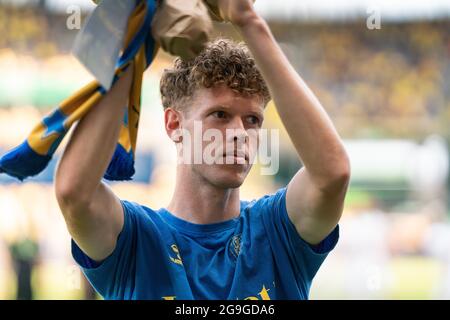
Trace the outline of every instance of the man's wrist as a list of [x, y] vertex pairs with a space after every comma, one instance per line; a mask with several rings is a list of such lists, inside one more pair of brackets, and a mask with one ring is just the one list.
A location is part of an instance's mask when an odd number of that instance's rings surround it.
[[235, 25], [235, 27], [239, 33], [240, 33], [244, 40], [248, 44], [253, 43], [266, 40], [270, 37], [270, 30], [265, 20], [260, 16], [255, 14], [254, 16], [248, 18], [245, 23], [239, 25], [239, 26]]
[[260, 16], [253, 10], [243, 14], [240, 18], [235, 21], [232, 21], [232, 24], [241, 31], [244, 31], [250, 27], [263, 24], [264, 21], [261, 16]]

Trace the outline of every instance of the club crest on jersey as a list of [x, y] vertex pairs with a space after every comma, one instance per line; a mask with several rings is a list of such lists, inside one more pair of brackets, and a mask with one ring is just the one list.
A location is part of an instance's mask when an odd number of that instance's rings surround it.
[[171, 247], [171, 248], [173, 252], [176, 256], [176, 258], [169, 256], [170, 260], [174, 263], [176, 264], [183, 265], [181, 257], [177, 245], [173, 244]]
[[235, 235], [231, 238], [230, 243], [229, 250], [233, 257], [237, 258], [240, 252], [241, 246], [241, 234], [236, 234], [238, 235]]

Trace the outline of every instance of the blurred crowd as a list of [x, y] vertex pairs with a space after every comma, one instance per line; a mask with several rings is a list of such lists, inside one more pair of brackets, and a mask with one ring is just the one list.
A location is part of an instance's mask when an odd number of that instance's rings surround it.
[[382, 25], [381, 30], [369, 30], [361, 23], [305, 26], [282, 25], [274, 29], [288, 56], [318, 95], [326, 109], [332, 116], [342, 135], [352, 137], [404, 137], [420, 139], [432, 132], [437, 132], [448, 137], [450, 133], [448, 125], [450, 118], [450, 21], [408, 23], [393, 25]]

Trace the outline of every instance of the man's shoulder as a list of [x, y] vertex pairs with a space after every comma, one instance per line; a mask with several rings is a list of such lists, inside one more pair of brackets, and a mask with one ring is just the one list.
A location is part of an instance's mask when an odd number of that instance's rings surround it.
[[127, 216], [132, 217], [136, 219], [145, 219], [160, 220], [160, 213], [162, 209], [163, 208], [157, 209], [155, 209], [150, 207], [146, 205], [141, 204], [134, 201], [126, 200], [120, 200], [121, 203], [124, 211], [124, 215]]
[[282, 187], [272, 192], [269, 192], [259, 197], [257, 197], [251, 200], [241, 200], [241, 207], [254, 207], [259, 208], [259, 206], [267, 206], [268, 203], [281, 200], [285, 197], [287, 187]]

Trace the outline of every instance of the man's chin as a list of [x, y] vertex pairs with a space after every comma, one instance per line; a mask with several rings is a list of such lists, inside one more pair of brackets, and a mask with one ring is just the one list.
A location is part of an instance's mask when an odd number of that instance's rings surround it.
[[217, 187], [224, 190], [237, 189], [241, 187], [242, 183], [238, 184], [235, 184], [230, 183], [226, 184], [223, 184], [217, 185]]
[[221, 181], [220, 183], [222, 188], [227, 189], [233, 189], [238, 188], [242, 185], [244, 181], [242, 180], [230, 180], [226, 181]]
[[225, 189], [230, 188], [239, 188], [243, 183], [248, 173], [244, 172], [239, 172], [232, 170], [221, 170], [220, 174], [214, 173], [210, 180], [213, 184], [217, 186]]

